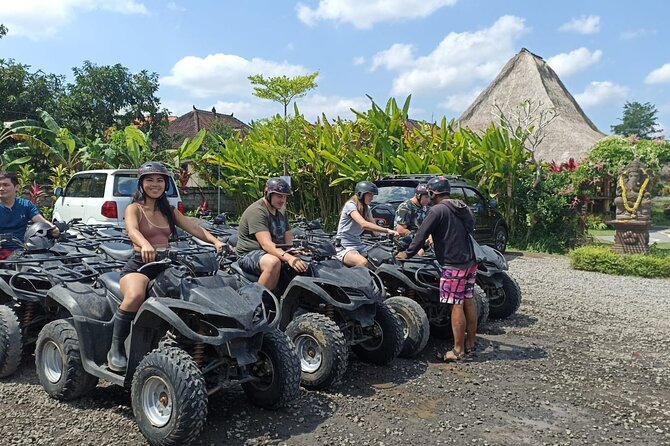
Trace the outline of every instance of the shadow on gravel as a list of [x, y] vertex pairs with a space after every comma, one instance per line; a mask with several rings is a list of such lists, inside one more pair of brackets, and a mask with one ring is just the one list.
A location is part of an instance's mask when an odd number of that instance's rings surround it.
[[537, 323], [538, 319], [535, 317], [520, 313], [516, 313], [506, 319], [492, 320], [494, 319], [489, 320], [483, 329], [478, 331], [483, 334], [498, 335], [506, 334], [505, 327], [513, 327], [524, 328], [532, 326]]
[[[468, 355], [461, 361], [466, 362], [514, 361], [521, 361], [542, 359], [548, 357], [547, 351], [543, 348], [532, 346], [527, 346], [511, 344], [483, 338], [478, 338], [477, 343], [477, 350], [475, 353]], [[433, 353], [449, 351], [453, 348], [453, 343], [444, 343], [440, 346], [438, 342]], [[431, 363], [444, 363], [445, 361], [441, 360], [434, 355], [430, 360]], [[451, 361], [451, 363], [457, 364], [460, 361]]]
[[196, 444], [203, 445], [256, 445], [279, 444], [293, 437], [313, 432], [330, 418], [340, 408], [328, 393], [322, 392], [301, 390], [301, 396], [289, 404], [289, 406], [276, 411], [265, 410], [252, 405], [240, 389], [230, 389], [223, 393], [218, 393], [210, 397], [208, 406], [209, 412], [206, 426]]
[[379, 366], [363, 362], [356, 359], [354, 355], [350, 356], [350, 361], [342, 383], [332, 390], [336, 392], [351, 396], [372, 396], [382, 389], [386, 390], [395, 387], [422, 376], [425, 372], [427, 368], [427, 363], [424, 355], [427, 353], [424, 351], [419, 357], [410, 359], [398, 358], [386, 366]]
[[523, 257], [524, 256], [524, 252], [506, 251], [504, 255], [505, 259], [509, 262], [519, 257]]

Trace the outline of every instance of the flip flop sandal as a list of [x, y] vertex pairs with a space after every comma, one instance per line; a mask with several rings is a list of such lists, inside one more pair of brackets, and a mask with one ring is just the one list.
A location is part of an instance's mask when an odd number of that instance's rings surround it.
[[[451, 350], [444, 353], [437, 353], [437, 358], [445, 362], [453, 362], [462, 360], [465, 356], [465, 353], [463, 352], [459, 354], [455, 350]], [[448, 357], [449, 353], [450, 353], [454, 356], [452, 357]]]

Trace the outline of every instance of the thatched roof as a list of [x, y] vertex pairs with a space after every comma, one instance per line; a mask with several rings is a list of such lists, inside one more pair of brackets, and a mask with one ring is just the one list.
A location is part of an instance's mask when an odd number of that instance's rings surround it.
[[494, 104], [502, 108], [507, 116], [521, 104], [529, 100], [533, 104], [542, 104], [542, 108], [554, 109], [558, 115], [544, 130], [546, 136], [535, 151], [537, 160], [563, 162], [571, 158], [579, 161], [585, 157], [593, 144], [605, 136], [585, 114], [556, 74], [543, 59], [524, 48], [506, 64], [498, 75], [492, 82], [475, 100], [459, 119], [460, 125], [475, 130], [486, 129], [493, 120], [497, 125], [500, 120]]
[[250, 128], [247, 124], [234, 117], [232, 113], [230, 115], [218, 113], [214, 108], [210, 111], [196, 109], [194, 106], [192, 111], [171, 121], [167, 131], [170, 136], [175, 138], [176, 143], [180, 145], [184, 138], [193, 138], [201, 129], [205, 128], [210, 129], [216, 122], [220, 125], [245, 132]]

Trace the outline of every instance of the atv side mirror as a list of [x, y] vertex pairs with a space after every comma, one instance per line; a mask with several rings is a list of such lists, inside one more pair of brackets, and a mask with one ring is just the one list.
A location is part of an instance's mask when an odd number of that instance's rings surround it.
[[488, 206], [492, 209], [496, 209], [497, 207], [497, 200], [496, 200], [493, 199], [488, 201]]
[[54, 196], [59, 197], [64, 196], [63, 189], [62, 187], [56, 187], [54, 190]]

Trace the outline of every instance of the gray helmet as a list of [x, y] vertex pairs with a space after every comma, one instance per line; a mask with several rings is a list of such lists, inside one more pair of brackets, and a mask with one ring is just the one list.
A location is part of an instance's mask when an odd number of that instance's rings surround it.
[[153, 161], [149, 161], [141, 165], [138, 170], [138, 190], [143, 192], [142, 185], [142, 181], [145, 176], [155, 174], [163, 175], [166, 185], [167, 190], [170, 173], [166, 167], [161, 163]]
[[422, 195], [428, 195], [428, 187], [427, 183], [421, 183], [416, 186], [415, 191], [415, 196], [417, 200], [420, 200]]
[[377, 186], [373, 183], [369, 181], [361, 181], [356, 184], [355, 189], [355, 193], [359, 200], [362, 200], [365, 193], [371, 193], [374, 195], [378, 195], [378, 190]]
[[49, 249], [54, 245], [54, 241], [49, 231], [53, 228], [49, 223], [42, 221], [30, 224], [26, 230], [24, 238], [24, 242], [27, 250], [32, 251]]
[[278, 193], [286, 195], [291, 195], [292, 191], [290, 185], [286, 181], [281, 178], [275, 177], [268, 179], [265, 186], [264, 191], [264, 196], [268, 203], [271, 199], [271, 193]]

